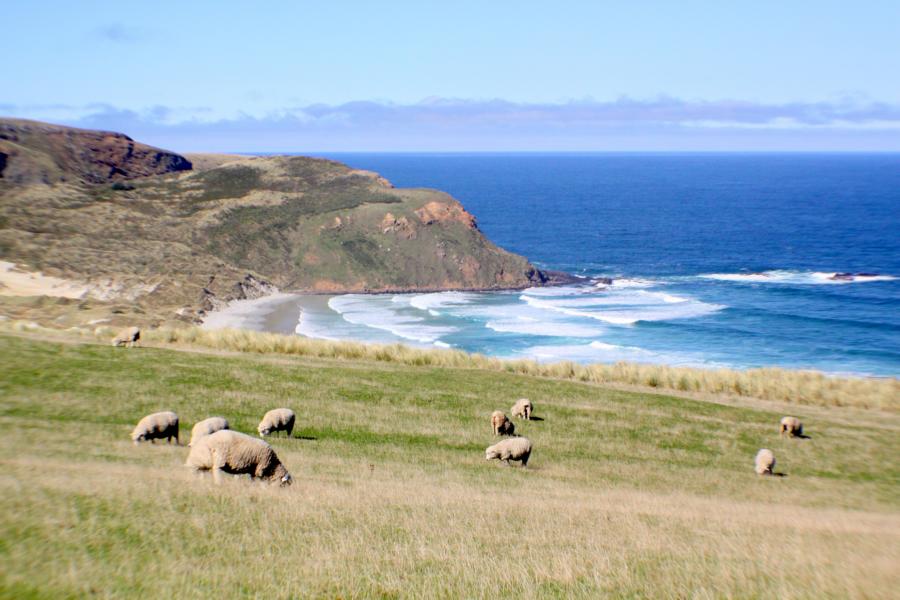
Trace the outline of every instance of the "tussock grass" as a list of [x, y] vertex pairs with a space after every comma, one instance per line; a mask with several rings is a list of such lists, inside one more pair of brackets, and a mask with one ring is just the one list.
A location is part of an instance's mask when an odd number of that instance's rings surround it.
[[242, 352], [275, 353], [303, 356], [357, 360], [373, 360], [421, 366], [460, 367], [595, 383], [611, 383], [653, 387], [658, 389], [740, 396], [793, 403], [801, 405], [848, 406], [886, 410], [895, 412], [900, 411], [900, 381], [894, 378], [861, 378], [828, 376], [819, 372], [768, 368], [743, 370], [717, 369], [711, 370], [620, 362], [613, 364], [583, 365], [571, 362], [544, 363], [528, 360], [506, 360], [453, 350], [421, 349], [400, 345], [371, 345], [352, 342], [338, 342], [242, 330], [206, 330], [198, 328], [181, 328], [148, 332], [148, 339], [168, 343], [181, 343]]
[[[817, 371], [764, 368], [743, 370], [721, 369], [704, 369], [623, 362], [585, 365], [572, 362], [541, 363], [530, 360], [508, 360], [446, 349], [419, 349], [399, 344], [385, 345], [311, 339], [298, 336], [231, 329], [208, 330], [197, 327], [185, 327], [143, 331], [144, 340], [153, 343], [190, 345], [230, 351], [352, 360], [370, 360], [416, 366], [465, 368], [601, 384], [619, 384], [648, 387], [664, 390], [753, 398], [810, 406], [852, 407], [900, 412], [900, 380], [893, 378], [870, 378], [830, 376]], [[111, 339], [118, 331], [108, 327], [92, 329], [74, 328], [66, 331], [101, 340]], [[0, 322], [0, 328], [16, 331], [49, 332], [34, 322], [15, 321], [8, 323]]]
[[[571, 381], [470, 367], [411, 366], [392, 360], [353, 360], [267, 353], [219, 354], [150, 347], [125, 349], [0, 334], [0, 597], [30, 598], [103, 597], [423, 598], [570, 597], [596, 598], [843, 597], [889, 598], [900, 585], [896, 564], [900, 553], [900, 417], [889, 413], [857, 423], [843, 410], [816, 408], [814, 417], [799, 412], [812, 439], [794, 440], [777, 436], [779, 414], [762, 407], [736, 407], [665, 395], [614, 390]], [[299, 414], [295, 437], [269, 439], [295, 478], [293, 487], [282, 489], [235, 478], [219, 486], [185, 472], [186, 447], [162, 444], [131, 445], [128, 433], [141, 415], [166, 408], [180, 413], [184, 438], [194, 422], [217, 413], [227, 417], [236, 430], [252, 433], [265, 410], [288, 405]], [[488, 416], [522, 396], [532, 398], [541, 421], [517, 422], [517, 429], [536, 444], [529, 470], [484, 461], [483, 449], [493, 441]], [[759, 478], [751, 470], [756, 449], [772, 447], [784, 477]], [[242, 333], [221, 333], [217, 339], [237, 340]]]

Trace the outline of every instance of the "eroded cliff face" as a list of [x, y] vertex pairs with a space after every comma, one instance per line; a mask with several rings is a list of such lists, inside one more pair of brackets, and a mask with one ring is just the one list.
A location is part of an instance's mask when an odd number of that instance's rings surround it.
[[546, 284], [549, 278], [523, 258], [495, 246], [479, 231], [475, 218], [448, 194], [428, 189], [397, 189], [378, 174], [349, 168], [335, 161], [298, 157], [204, 157], [202, 171], [190, 171], [190, 162], [179, 155], [142, 145], [120, 134], [85, 131], [19, 121], [0, 121], [0, 150], [5, 161], [0, 186], [0, 259], [95, 289], [100, 281], [109, 294], [95, 301], [116, 301], [115, 290], [139, 290], [127, 300], [153, 314], [176, 311], [179, 319], [188, 320], [226, 300], [272, 291], [357, 292], [507, 289]]

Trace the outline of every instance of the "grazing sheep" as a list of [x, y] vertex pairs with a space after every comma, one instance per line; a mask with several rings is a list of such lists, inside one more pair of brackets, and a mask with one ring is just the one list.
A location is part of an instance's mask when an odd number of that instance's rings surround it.
[[291, 437], [295, 422], [295, 414], [292, 410], [285, 408], [278, 408], [267, 412], [258, 426], [259, 435], [266, 436], [278, 431], [286, 431], [287, 436]]
[[136, 327], [132, 327], [120, 332], [112, 341], [112, 345], [115, 347], [121, 346], [132, 347], [139, 341], [141, 332], [140, 328]]
[[492, 413], [491, 418], [491, 424], [494, 435], [508, 435], [512, 436], [514, 433], [515, 426], [506, 416], [502, 411], [497, 410]]
[[519, 417], [530, 421], [533, 410], [533, 405], [530, 400], [524, 398], [517, 400], [511, 409], [511, 413], [513, 417]]
[[217, 431], [230, 429], [228, 421], [222, 417], [210, 417], [195, 424], [191, 432], [191, 439], [188, 445], [192, 447], [194, 443], [202, 437], [209, 435]]
[[156, 439], [161, 439], [165, 438], [170, 444], [172, 438], [175, 438], [176, 444], [179, 443], [179, 419], [176, 413], [169, 411], [164, 411], [145, 416], [139, 422], [132, 432], [131, 437], [135, 445], [140, 442], [149, 440], [154, 444]]
[[780, 435], [788, 434], [794, 437], [800, 437], [803, 433], [803, 428], [802, 424], [798, 418], [789, 416], [784, 416], [780, 422]]
[[292, 478], [270, 445], [264, 441], [242, 433], [230, 430], [222, 430], [200, 438], [191, 449], [185, 465], [197, 472], [211, 470], [216, 483], [222, 482], [222, 473], [250, 475], [251, 479], [261, 479], [272, 482], [277, 481], [283, 486], [292, 484]]
[[755, 458], [755, 470], [758, 475], [770, 475], [774, 474], [774, 469], [776, 462], [774, 454], [770, 449], [760, 449]]
[[510, 460], [521, 461], [523, 467], [526, 467], [532, 450], [532, 443], [527, 438], [521, 437], [517, 437], [503, 440], [487, 448], [485, 452], [485, 456], [486, 460], [498, 459], [505, 461], [508, 466]]

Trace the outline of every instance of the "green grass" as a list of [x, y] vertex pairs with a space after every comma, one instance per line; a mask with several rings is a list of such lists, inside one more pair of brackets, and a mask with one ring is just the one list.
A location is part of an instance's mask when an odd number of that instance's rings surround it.
[[[0, 335], [0, 597], [325, 597], [889, 597], [900, 585], [896, 564], [900, 551], [900, 417], [892, 413], [821, 407], [794, 407], [811, 439], [795, 440], [778, 437], [779, 412], [761, 401], [738, 406], [505, 372], [373, 361], [148, 348], [125, 349]], [[211, 415], [226, 415], [234, 428], [252, 434], [263, 412], [278, 405], [292, 407], [299, 415], [294, 437], [269, 440], [296, 480], [287, 490], [234, 478], [219, 486], [185, 472], [186, 446], [129, 443], [129, 431], [143, 414], [170, 408], [181, 416], [183, 444], [194, 422]], [[533, 399], [537, 421], [515, 423], [536, 447], [528, 470], [484, 461], [483, 448], [494, 442], [488, 421], [492, 409], [508, 409], [519, 396]], [[774, 450], [782, 477], [760, 478], [752, 472], [753, 455], [762, 446]]]

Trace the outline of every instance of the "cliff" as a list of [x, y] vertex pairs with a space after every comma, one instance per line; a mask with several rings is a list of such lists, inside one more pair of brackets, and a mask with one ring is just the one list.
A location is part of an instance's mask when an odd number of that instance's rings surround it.
[[467, 289], [512, 289], [548, 283], [549, 277], [522, 258], [493, 245], [478, 229], [475, 218], [448, 194], [429, 189], [397, 189], [377, 174], [356, 170], [334, 161], [301, 157], [202, 157], [203, 170], [189, 170], [191, 162], [179, 155], [139, 144], [122, 135], [0, 120], [6, 166], [0, 174], [0, 258], [24, 268], [85, 285], [86, 297], [109, 302], [126, 300], [155, 314], [171, 313], [187, 320], [225, 298], [240, 297], [233, 292], [251, 273], [254, 280], [286, 290], [325, 292], [369, 292]]

